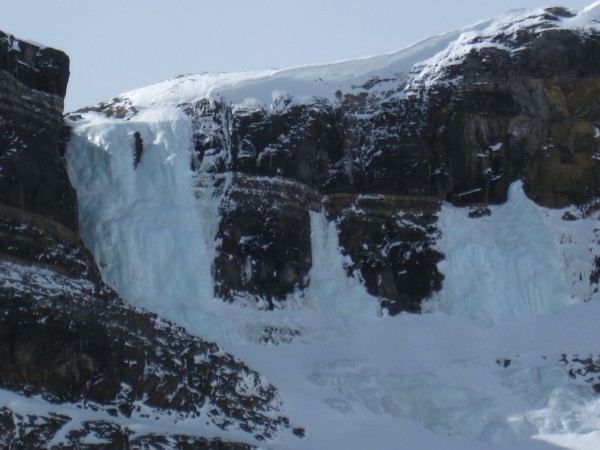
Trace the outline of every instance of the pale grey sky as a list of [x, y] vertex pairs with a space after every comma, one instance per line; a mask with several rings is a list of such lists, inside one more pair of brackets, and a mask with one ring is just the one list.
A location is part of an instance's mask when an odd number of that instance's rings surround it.
[[500, 2], [489, 2], [485, 0], [415, 0], [411, 1], [395, 0], [163, 0], [17, 0], [3, 3], [0, 18], [0, 29], [20, 37], [64, 50], [71, 57], [71, 75], [65, 107], [69, 111], [113, 97], [123, 92], [157, 82], [175, 75], [211, 71], [239, 71], [289, 67], [315, 63], [324, 63], [396, 51], [424, 38], [470, 24], [515, 8], [561, 5], [570, 8], [582, 8], [594, 0], [504, 0]]

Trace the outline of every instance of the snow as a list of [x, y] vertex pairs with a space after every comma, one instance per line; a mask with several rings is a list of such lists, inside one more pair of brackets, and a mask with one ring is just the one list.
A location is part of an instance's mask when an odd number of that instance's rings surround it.
[[[57, 415], [65, 418], [66, 422], [62, 426], [48, 443], [47, 448], [52, 448], [69, 444], [68, 437], [70, 432], [80, 430], [86, 422], [110, 422], [123, 426], [127, 426], [133, 433], [141, 436], [149, 434], [178, 434], [194, 436], [198, 435], [210, 439], [223, 436], [221, 430], [215, 425], [206, 421], [205, 417], [179, 420], [169, 414], [159, 414], [140, 402], [130, 417], [119, 415], [112, 415], [102, 410], [84, 407], [81, 403], [66, 403], [58, 404], [49, 402], [38, 396], [30, 397], [0, 388], [0, 407], [8, 407], [14, 414], [22, 417], [26, 424], [29, 416], [41, 418]], [[229, 438], [238, 442], [246, 442], [252, 445], [260, 445], [250, 434], [239, 431], [233, 431], [228, 434]], [[82, 438], [82, 443], [100, 445], [108, 443], [94, 434], [90, 433]]]
[[175, 106], [184, 102], [192, 103], [202, 99], [221, 100], [229, 102], [235, 109], [250, 110], [261, 107], [268, 111], [277, 109], [280, 102], [311, 103], [317, 98], [332, 102], [338, 101], [336, 94], [339, 90], [344, 93], [364, 91], [363, 85], [376, 77], [383, 81], [377, 89], [384, 91], [392, 90], [405, 83], [405, 88], [398, 95], [409, 95], [413, 88], [437, 81], [447, 66], [458, 63], [473, 50], [489, 47], [499, 48], [512, 52], [518, 52], [520, 48], [510, 48], [500, 42], [502, 37], [510, 38], [520, 29], [526, 27], [537, 32], [550, 28], [575, 30], [589, 32], [600, 28], [600, 6], [595, 3], [580, 11], [572, 18], [559, 18], [555, 21], [544, 20], [544, 8], [532, 10], [513, 10], [496, 19], [488, 19], [469, 26], [425, 39], [397, 52], [358, 59], [318, 65], [303, 66], [280, 70], [272, 69], [261, 71], [233, 73], [208, 73], [180, 76], [147, 87], [122, 94], [115, 100], [133, 104], [138, 109], [150, 109], [160, 106]]
[[[141, 113], [122, 121], [87, 112], [76, 122], [67, 154], [69, 176], [78, 193], [82, 238], [94, 255], [103, 276], [128, 302], [148, 309], [187, 328], [192, 333], [214, 341], [261, 373], [279, 389], [289, 419], [307, 429], [305, 439], [276, 436], [267, 446], [273, 449], [347, 448], [410, 449], [573, 449], [600, 448], [600, 400], [587, 384], [570, 380], [560, 355], [598, 355], [600, 299], [587, 284], [597, 246], [597, 217], [581, 217], [575, 222], [561, 220], [565, 210], [543, 209], [527, 199], [519, 182], [511, 186], [507, 204], [491, 207], [492, 215], [476, 219], [470, 218], [467, 210], [444, 204], [440, 214], [441, 238], [437, 244], [446, 257], [439, 267], [445, 276], [443, 289], [426, 303], [426, 314], [388, 317], [355, 277], [345, 275], [350, 263], [340, 252], [335, 223], [328, 222], [323, 212], [311, 213], [312, 266], [308, 290], [290, 295], [289, 307], [267, 312], [214, 299], [211, 271], [221, 198], [190, 167], [191, 122], [176, 106], [203, 98], [224, 99], [242, 109], [268, 105], [288, 96], [301, 103], [317, 96], [335, 101], [336, 89], [353, 89], [373, 76], [410, 77], [419, 83], [434, 79], [443, 67], [460, 59], [475, 46], [493, 45], [492, 36], [516, 32], [516, 26], [539, 26], [541, 11], [519, 10], [494, 21], [487, 21], [423, 41], [401, 52], [335, 64], [240, 74], [205, 74], [180, 77], [122, 95]], [[600, 1], [571, 18], [559, 19], [553, 26], [572, 29], [595, 28], [600, 17]], [[145, 150], [136, 170], [133, 166], [134, 132], [140, 132]], [[183, 424], [174, 428], [179, 433], [205, 433]], [[133, 430], [157, 430], [149, 424], [129, 423]], [[265, 344], [265, 330], [271, 330], [271, 344]]]

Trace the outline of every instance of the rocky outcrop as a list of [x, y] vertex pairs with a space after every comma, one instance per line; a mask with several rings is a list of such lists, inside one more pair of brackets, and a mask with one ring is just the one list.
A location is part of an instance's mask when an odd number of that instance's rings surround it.
[[0, 204], [8, 205], [47, 217], [77, 232], [77, 210], [76, 195], [69, 181], [62, 158], [65, 150], [65, 134], [62, 117], [63, 105], [69, 74], [69, 59], [65, 54], [57, 50], [29, 43], [0, 32]]
[[431, 134], [432, 150], [436, 160], [434, 184], [438, 193], [459, 204], [505, 201], [508, 183], [520, 177], [524, 178], [526, 191], [531, 198], [544, 206], [563, 207], [571, 204], [582, 205], [599, 194], [600, 180], [600, 157], [598, 153], [598, 126], [600, 118], [598, 85], [600, 38], [596, 35], [583, 35], [565, 30], [548, 30], [541, 33], [524, 30], [517, 41], [507, 41], [512, 47], [524, 46], [515, 52], [494, 48], [485, 49], [469, 54], [461, 64], [448, 68], [447, 78], [459, 77], [461, 81], [439, 91], [432, 109]]
[[442, 256], [435, 249], [435, 222], [439, 199], [431, 198], [430, 157], [419, 140], [419, 130], [427, 123], [417, 101], [393, 98], [383, 101], [377, 96], [347, 94], [343, 99], [340, 94], [341, 103], [335, 107], [323, 100], [306, 106], [280, 100], [274, 111], [235, 109], [225, 103], [204, 100], [182, 107], [191, 118], [195, 130], [193, 168], [197, 169], [208, 159], [217, 186], [225, 183], [217, 240], [219, 244], [214, 264], [215, 294], [228, 300], [251, 301], [270, 308], [286, 299], [289, 294], [304, 290], [310, 281], [311, 253], [309, 212], [325, 208], [329, 218], [338, 224], [341, 248], [354, 261], [347, 274], [362, 277], [369, 292], [381, 299], [381, 305], [393, 314], [403, 310], [418, 311], [421, 300], [440, 288], [442, 277], [435, 266]]
[[123, 304], [106, 288], [98, 294], [98, 284], [30, 266], [1, 262], [0, 273], [4, 281], [0, 293], [4, 313], [0, 320], [0, 352], [3, 362], [0, 372], [0, 387], [28, 395], [39, 395], [48, 401], [77, 405], [109, 416], [154, 419], [169, 415], [182, 419], [201, 418], [223, 429], [241, 429], [251, 433], [258, 439], [270, 438], [278, 429], [287, 427], [289, 420], [276, 414], [281, 403], [275, 388], [235, 358], [222, 352], [217, 345], [190, 336], [182, 329], [142, 311], [137, 311]]
[[[325, 208], [338, 227], [341, 249], [353, 262], [346, 269], [362, 279], [369, 290], [390, 313], [419, 310], [420, 301], [442, 287], [442, 276], [435, 266], [443, 256], [435, 248], [437, 207], [441, 201], [474, 206], [505, 202], [509, 184], [522, 178], [528, 195], [543, 206], [589, 205], [600, 192], [600, 114], [599, 65], [600, 39], [597, 34], [561, 28], [555, 24], [573, 14], [561, 8], [549, 8], [542, 14], [524, 19], [534, 25], [510, 25], [468, 42], [475, 47], [462, 58], [427, 63], [413, 68], [414, 75], [393, 80], [374, 77], [347, 92], [337, 91], [335, 101], [316, 98], [311, 102], [299, 103], [282, 95], [269, 107], [232, 105], [221, 99], [181, 105], [191, 118], [195, 130], [193, 168], [208, 167], [217, 181], [230, 173], [232, 181], [224, 197], [218, 236], [220, 244], [214, 264], [216, 294], [226, 299], [252, 298], [271, 307], [307, 285], [310, 262], [308, 211]], [[127, 107], [127, 100], [116, 99], [106, 112], [126, 109], [135, 115], [135, 107]]]
[[402, 311], [419, 312], [421, 301], [440, 289], [443, 278], [437, 268], [437, 263], [443, 259], [443, 255], [435, 247], [436, 240], [439, 236], [439, 231], [436, 226], [437, 214], [440, 204], [438, 199], [427, 197], [403, 197], [387, 195], [357, 195], [338, 194], [328, 196], [325, 200], [326, 210], [330, 218], [338, 224], [340, 244], [350, 257], [352, 262], [347, 268], [348, 275], [361, 277], [369, 293], [381, 300], [381, 305], [389, 314], [394, 315]]
[[123, 303], [114, 291], [105, 285], [89, 251], [84, 247], [78, 234], [78, 214], [75, 193], [69, 182], [63, 159], [67, 135], [62, 118], [62, 109], [68, 74], [68, 58], [62, 52], [28, 43], [0, 33], [0, 220], [0, 376], [1, 395], [18, 395], [22, 404], [32, 397], [47, 409], [25, 413], [8, 405], [0, 409], [0, 443], [11, 448], [30, 448], [61, 444], [71, 448], [84, 448], [91, 443], [110, 444], [112, 448], [173, 448], [252, 448], [248, 445], [174, 434], [161, 428], [147, 434], [134, 433], [127, 425], [127, 418], [145, 422], [151, 431], [153, 422], [188, 420], [202, 425], [203, 429], [245, 431], [251, 441], [268, 439], [290, 427], [288, 419], [279, 413], [281, 401], [275, 388], [243, 363], [220, 349], [217, 345], [189, 335], [181, 328]]
[[216, 237], [220, 243], [214, 263], [214, 278], [216, 294], [227, 299], [238, 299], [242, 301], [250, 294], [268, 308], [272, 308], [288, 294], [296, 289], [305, 289], [308, 282], [307, 274], [312, 265], [310, 210], [318, 207], [318, 194], [303, 184], [284, 179], [252, 176], [235, 172], [223, 187], [223, 201], [220, 208], [220, 222]]
[[[558, 207], [575, 204], [587, 213], [596, 209], [600, 189], [600, 79], [600, 38], [596, 29], [580, 29], [566, 23], [575, 13], [562, 8], [550, 8], [512, 17], [512, 22], [500, 22], [471, 34], [465, 33], [432, 57], [412, 66], [409, 73], [395, 73], [385, 76], [372, 72], [358, 84], [342, 86], [328, 97], [294, 98], [294, 94], [280, 91], [276, 79], [268, 87], [258, 84], [258, 90], [272, 90], [272, 104], [228, 101], [226, 93], [177, 104], [192, 120], [192, 168], [222, 194], [213, 272], [216, 296], [272, 309], [294, 294], [304, 292], [310, 283], [311, 253], [309, 212], [323, 210], [337, 226], [341, 251], [350, 258], [345, 271], [362, 279], [369, 292], [391, 313], [420, 310], [420, 302], [442, 287], [442, 277], [436, 266], [443, 256], [436, 248], [436, 213], [443, 200], [485, 211], [485, 204], [505, 202], [510, 183], [522, 179], [528, 196], [543, 206]], [[129, 120], [143, 108], [126, 95], [69, 116], [75, 122], [88, 112]], [[173, 80], [173, 91], [186, 80]]]

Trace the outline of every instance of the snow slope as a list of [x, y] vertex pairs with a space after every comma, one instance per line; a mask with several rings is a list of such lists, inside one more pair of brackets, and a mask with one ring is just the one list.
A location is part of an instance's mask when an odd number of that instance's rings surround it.
[[288, 69], [233, 73], [209, 73], [180, 76], [146, 87], [125, 93], [115, 99], [119, 102], [132, 105], [138, 110], [158, 107], [175, 106], [185, 102], [190, 103], [206, 98], [221, 98], [244, 107], [273, 105], [278, 98], [289, 97], [297, 102], [312, 102], [315, 97], [335, 101], [337, 91], [347, 92], [364, 89], [363, 85], [374, 78], [388, 81], [379, 86], [382, 91], [392, 88], [405, 81], [409, 91], [411, 83], [430, 83], [436, 81], [443, 73], [445, 67], [459, 62], [472, 50], [487, 47], [498, 47], [512, 51], [519, 51], [518, 47], [510, 48], [501, 42], [509, 40], [521, 29], [526, 28], [536, 32], [550, 28], [576, 30], [584, 33], [600, 29], [600, 2], [596, 2], [568, 17], [557, 16], [550, 20], [543, 8], [532, 10], [522, 9], [511, 11], [496, 19], [488, 19], [467, 27], [428, 38], [398, 52], [327, 64], [297, 67]]
[[[467, 210], [445, 205], [440, 215], [441, 249], [447, 259], [439, 265], [446, 278], [441, 292], [427, 303], [428, 314], [385, 317], [358, 281], [344, 276], [344, 259], [338, 248], [336, 228], [318, 213], [311, 215], [313, 259], [310, 287], [305, 295], [297, 294], [288, 309], [265, 312], [226, 303], [212, 297], [211, 266], [220, 199], [189, 167], [191, 122], [176, 106], [204, 98], [222, 98], [241, 106], [270, 105], [284, 95], [302, 103], [319, 96], [334, 101], [336, 89], [355, 89], [374, 76], [420, 82], [432, 81], [446, 65], [457, 61], [475, 46], [494, 45], [493, 36], [515, 32], [515, 26], [553, 26], [574, 29], [597, 27], [600, 5], [598, 1], [572, 18], [558, 19], [549, 25], [539, 17], [540, 11], [519, 11], [423, 41], [401, 52], [355, 61], [258, 73], [193, 75], [173, 79], [120, 96], [116, 101], [134, 107], [137, 112], [123, 121], [88, 112], [75, 122], [67, 157], [70, 178], [78, 193], [82, 238], [93, 253], [107, 283], [112, 284], [126, 300], [185, 326], [190, 332], [215, 341], [267, 377], [281, 391], [286, 415], [306, 428], [307, 437], [291, 442], [282, 436], [266, 444], [272, 449], [517, 449], [600, 449], [600, 401], [586, 380], [569, 378], [568, 365], [560, 359], [598, 354], [600, 303], [584, 282], [592, 269], [591, 250], [596, 250], [598, 216], [567, 222], [560, 220], [565, 211], [545, 210], [527, 199], [518, 183], [512, 186], [508, 203], [492, 208], [490, 217], [469, 219]], [[146, 147], [140, 164], [134, 171], [132, 149], [135, 131], [139, 131]]]

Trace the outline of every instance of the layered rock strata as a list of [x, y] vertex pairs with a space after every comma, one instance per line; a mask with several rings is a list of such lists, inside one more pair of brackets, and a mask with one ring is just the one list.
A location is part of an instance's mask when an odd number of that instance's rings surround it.
[[[319, 68], [293, 69], [287, 79], [286, 71], [248, 82], [238, 100], [229, 100], [227, 95], [240, 95], [225, 82], [222, 93], [217, 92], [191, 101], [183, 95], [178, 107], [189, 117], [193, 128], [191, 168], [223, 193], [217, 236], [217, 252], [213, 265], [215, 294], [225, 300], [255, 303], [269, 309], [306, 290], [310, 282], [311, 257], [309, 212], [325, 210], [329, 219], [336, 222], [341, 250], [351, 261], [346, 267], [347, 273], [359, 277], [388, 312], [419, 311], [421, 301], [442, 288], [443, 278], [436, 265], [444, 257], [436, 248], [436, 213], [442, 201], [477, 208], [506, 201], [509, 184], [521, 178], [528, 196], [543, 206], [560, 207], [576, 204], [586, 215], [597, 208], [600, 191], [600, 78], [600, 36], [591, 24], [575, 26], [568, 21], [584, 19], [566, 8], [549, 8], [495, 22], [457, 35], [445, 49], [409, 66], [408, 73], [374, 69], [353, 85], [318, 78]], [[94, 113], [127, 121], [149, 106], [135, 101], [144, 95], [140, 90], [69, 116], [75, 126], [83, 114]], [[316, 95], [295, 97], [293, 90], [286, 91], [287, 84], [303, 84], [312, 76]], [[170, 94], [190, 81], [184, 77], [167, 82]], [[251, 100], [264, 91], [271, 92], [271, 103]], [[422, 45], [438, 46], [435, 39]], [[348, 69], [342, 62], [338, 72]]]

